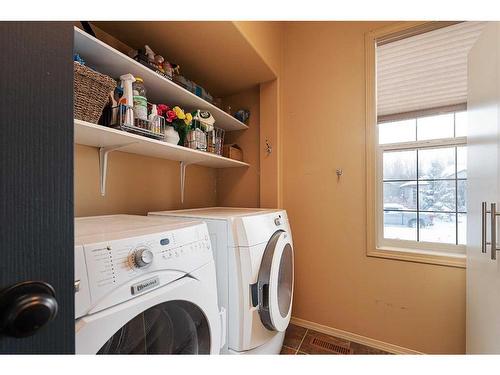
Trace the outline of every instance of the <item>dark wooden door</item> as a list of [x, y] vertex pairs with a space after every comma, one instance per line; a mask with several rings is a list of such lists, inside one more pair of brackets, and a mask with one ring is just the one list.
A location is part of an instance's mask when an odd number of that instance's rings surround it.
[[[0, 334], [0, 353], [74, 353], [74, 307], [73, 178], [73, 31], [71, 22], [0, 22], [0, 206], [0, 296], [13, 284], [28, 281], [39, 281], [50, 284], [54, 288], [58, 311], [54, 319], [36, 331], [34, 335], [22, 338], [8, 336], [4, 328]], [[1, 318], [0, 327], [5, 328], [6, 316], [12, 316], [9, 303], [2, 303], [0, 307]], [[40, 314], [36, 312], [19, 317], [21, 324], [30, 324], [29, 319], [36, 319]], [[31, 289], [25, 288], [24, 295], [30, 295]], [[37, 301], [29, 298], [22, 301]]]

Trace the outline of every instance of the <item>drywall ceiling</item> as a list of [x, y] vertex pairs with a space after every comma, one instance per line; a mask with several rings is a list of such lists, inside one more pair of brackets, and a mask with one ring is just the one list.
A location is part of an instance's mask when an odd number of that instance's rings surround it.
[[224, 21], [181, 22], [177, 21], [148, 21], [134, 22], [116, 21], [114, 22], [91, 22], [100, 28], [133, 48], [143, 48], [144, 44], [148, 44], [156, 53], [162, 55], [170, 62], [179, 64], [183, 75], [204, 87], [213, 95], [222, 97], [237, 93], [254, 86], [259, 83], [275, 79], [274, 73], [232, 22]]

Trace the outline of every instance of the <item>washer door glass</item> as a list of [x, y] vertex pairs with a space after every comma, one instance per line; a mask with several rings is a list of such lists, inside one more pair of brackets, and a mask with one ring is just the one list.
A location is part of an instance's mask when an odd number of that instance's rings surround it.
[[150, 308], [132, 319], [112, 336], [101, 348], [97, 354], [210, 354], [210, 333], [208, 321], [199, 307], [187, 301], [168, 301]]
[[293, 296], [293, 280], [294, 274], [293, 249], [287, 233], [281, 230], [274, 233], [268, 243], [264, 252], [259, 272], [258, 280], [257, 284], [252, 285], [252, 295], [257, 297], [257, 302], [253, 305], [258, 305], [260, 318], [264, 326], [268, 329], [274, 331], [284, 331], [288, 325], [291, 315], [291, 307]]

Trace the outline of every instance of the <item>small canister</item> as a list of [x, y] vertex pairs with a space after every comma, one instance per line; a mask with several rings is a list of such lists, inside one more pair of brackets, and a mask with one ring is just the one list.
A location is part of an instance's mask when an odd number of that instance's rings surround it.
[[135, 77], [135, 82], [133, 82], [133, 95], [136, 96], [141, 96], [146, 97], [146, 87], [145, 87], [143, 79], [139, 77]]
[[137, 119], [143, 120], [147, 121], [148, 118], [147, 101], [146, 97], [142, 96], [134, 96], [133, 99], [134, 117]]

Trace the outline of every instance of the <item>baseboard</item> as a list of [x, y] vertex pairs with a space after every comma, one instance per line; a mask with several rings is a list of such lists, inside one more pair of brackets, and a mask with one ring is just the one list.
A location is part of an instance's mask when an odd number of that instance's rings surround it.
[[291, 321], [292, 324], [323, 333], [351, 341], [395, 354], [424, 354], [424, 353], [381, 341], [338, 329], [330, 327], [298, 318], [292, 316]]

